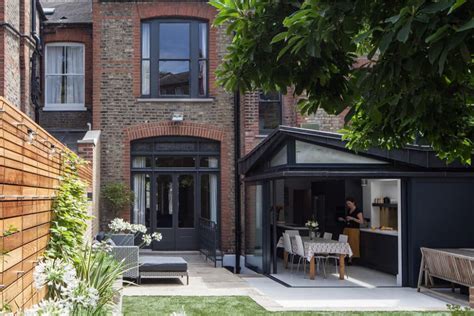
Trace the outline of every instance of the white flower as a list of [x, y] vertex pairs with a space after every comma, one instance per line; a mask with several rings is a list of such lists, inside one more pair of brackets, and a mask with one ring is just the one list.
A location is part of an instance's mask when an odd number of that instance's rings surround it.
[[93, 287], [89, 287], [85, 282], [80, 282], [78, 286], [71, 291], [63, 293], [67, 300], [74, 306], [81, 306], [85, 308], [95, 308], [99, 299], [99, 295], [98, 290]]
[[110, 222], [108, 226], [112, 231], [117, 233], [129, 231], [131, 230], [131, 224], [125, 221], [124, 219], [120, 218], [115, 218]]
[[112, 250], [112, 246], [107, 241], [103, 241], [99, 242], [98, 241], [94, 241], [92, 244], [92, 250], [96, 252], [102, 251], [108, 253], [110, 253]]
[[63, 300], [44, 299], [38, 304], [33, 306], [29, 309], [24, 312], [24, 316], [66, 316], [70, 315], [71, 311], [71, 307], [69, 303]]
[[153, 240], [157, 241], [161, 241], [162, 239], [162, 234], [160, 233], [154, 232], [156, 233], [154, 233], [150, 236], [154, 239]]
[[149, 246], [151, 244], [152, 240], [152, 236], [148, 234], [144, 234], [142, 237], [143, 244], [146, 246]]
[[39, 262], [35, 269], [33, 273], [34, 283], [36, 289], [40, 289], [45, 286], [58, 290], [61, 290], [65, 287], [72, 287], [77, 286], [78, 282], [76, 276], [76, 272], [73, 266], [69, 263], [60, 259], [46, 259]]
[[131, 224], [130, 231], [133, 233], [140, 233], [145, 234], [147, 233], [147, 229], [146, 226], [139, 224]]

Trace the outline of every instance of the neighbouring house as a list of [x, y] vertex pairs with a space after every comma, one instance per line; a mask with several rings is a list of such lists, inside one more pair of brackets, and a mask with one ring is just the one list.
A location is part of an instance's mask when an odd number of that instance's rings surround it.
[[[288, 94], [254, 92], [243, 95], [227, 92], [217, 85], [215, 73], [231, 39], [224, 29], [211, 26], [216, 12], [206, 1], [184, 1], [41, 0], [37, 5], [36, 22], [39, 28], [24, 33], [41, 35], [37, 43], [38, 72], [20, 65], [20, 50], [3, 49], [0, 93], [27, 113], [61, 141], [90, 159], [92, 150], [101, 153], [93, 165], [96, 172], [95, 186], [121, 181], [130, 186], [135, 196], [134, 206], [120, 213], [121, 217], [163, 234], [163, 241], [151, 245], [152, 250], [199, 250], [202, 237], [201, 222], [214, 222], [218, 247], [224, 254], [224, 265], [238, 265], [234, 254], [242, 254], [242, 266], [267, 274], [291, 286], [315, 286], [307, 280], [292, 279], [281, 267], [281, 250], [275, 248], [283, 230], [292, 229], [307, 234], [303, 223], [316, 216], [322, 230], [333, 233], [335, 238], [340, 232], [336, 219], [344, 214], [344, 198], [350, 195], [357, 200], [370, 226], [361, 231], [361, 268], [348, 268], [353, 278], [360, 280], [355, 286], [413, 286], [419, 263], [419, 246], [450, 247], [471, 247], [474, 243], [469, 224], [474, 221], [469, 193], [473, 188], [472, 169], [455, 164], [448, 166], [438, 160], [428, 148], [415, 146], [399, 151], [374, 150], [357, 154], [346, 150], [337, 132], [343, 125], [346, 111], [335, 117], [320, 110], [314, 115], [304, 116], [297, 111], [297, 101], [290, 89]], [[19, 35], [5, 23], [0, 30], [4, 47], [13, 47], [12, 37]], [[40, 82], [41, 90], [31, 94], [25, 82]], [[329, 282], [326, 286], [351, 286], [353, 281]], [[22, 0], [14, 12], [23, 12], [29, 2]], [[0, 0], [6, 3], [11, 13], [18, 0]], [[111, 216], [103, 212], [100, 219], [103, 226]], [[15, 26], [15, 18], [5, 19]]]

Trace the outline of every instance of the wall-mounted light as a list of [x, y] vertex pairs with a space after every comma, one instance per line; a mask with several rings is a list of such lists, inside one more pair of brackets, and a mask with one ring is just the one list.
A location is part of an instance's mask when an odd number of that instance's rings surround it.
[[176, 123], [183, 122], [184, 120], [184, 116], [183, 112], [175, 112], [172, 114], [171, 121]]
[[37, 134], [32, 129], [28, 128], [27, 133], [28, 133], [27, 138], [27, 143], [31, 145], [31, 143], [32, 145], [35, 139]]
[[52, 156], [56, 154], [56, 146], [48, 140], [44, 140], [43, 143], [48, 146], [50, 151], [49, 154]]

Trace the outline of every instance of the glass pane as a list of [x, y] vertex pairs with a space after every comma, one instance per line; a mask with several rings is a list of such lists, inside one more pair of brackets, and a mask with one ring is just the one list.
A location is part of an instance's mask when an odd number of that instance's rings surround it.
[[259, 122], [260, 130], [270, 130], [276, 128], [280, 125], [281, 109], [281, 102], [265, 102], [259, 104]]
[[207, 23], [200, 23], [199, 26], [199, 58], [207, 58], [207, 47], [208, 41], [207, 37], [208, 33], [207, 28]]
[[150, 192], [151, 188], [150, 175], [146, 174], [135, 174], [133, 177], [134, 204], [133, 222], [139, 224], [145, 225], [147, 228], [151, 228], [150, 212], [151, 198]]
[[173, 198], [172, 175], [159, 175], [156, 180], [156, 197], [157, 223], [157, 227], [166, 228], [173, 227], [173, 222], [172, 218], [173, 214]]
[[201, 157], [200, 160], [200, 167], [209, 168], [218, 168], [218, 158], [216, 157]]
[[201, 96], [205, 96], [207, 93], [207, 84], [208, 86], [207, 79], [207, 62], [202, 60], [200, 61], [199, 62], [199, 68], [198, 81], [199, 95]]
[[84, 63], [83, 59], [84, 59], [83, 47], [79, 46], [75, 47], [67, 46], [66, 49], [66, 73], [69, 74], [84, 74]]
[[48, 45], [46, 51], [46, 73], [49, 74], [63, 74], [64, 72], [64, 55], [63, 50], [64, 52], [64, 47], [62, 46], [56, 46]]
[[268, 93], [260, 93], [260, 100], [267, 101], [280, 101], [280, 93], [278, 92], [270, 92]]
[[150, 61], [148, 60], [143, 60], [142, 63], [142, 94], [145, 95], [149, 95], [150, 93]]
[[287, 147], [286, 145], [271, 159], [270, 164], [271, 167], [288, 164], [287, 163]]
[[150, 157], [133, 157], [132, 163], [132, 167], [135, 168], [151, 168], [152, 166], [152, 158]]
[[65, 100], [61, 103], [76, 104], [84, 104], [84, 76], [80, 75], [81, 76], [73, 76], [69, 75], [67, 76], [63, 76], [63, 85], [62, 89], [65, 90]]
[[46, 78], [46, 103], [49, 104], [56, 104], [63, 103], [62, 100], [62, 88], [63, 76], [49, 75]]
[[160, 88], [160, 93], [162, 96], [171, 95], [189, 95], [190, 85], [190, 81], [189, 77], [190, 73], [189, 62], [187, 61], [160, 61], [159, 64]]
[[151, 152], [153, 149], [153, 144], [151, 143], [146, 143], [138, 142], [140, 143], [136, 143], [132, 144], [132, 152]]
[[142, 57], [143, 59], [147, 59], [150, 58], [150, 24], [146, 23], [142, 24]]
[[155, 159], [155, 166], [160, 168], [167, 167], [195, 167], [195, 157], [189, 156], [160, 156]]
[[212, 221], [217, 223], [217, 217], [216, 219], [217, 209], [217, 175], [210, 174], [206, 174], [201, 177], [201, 217]]
[[246, 189], [245, 206], [245, 237], [246, 235], [245, 242], [246, 264], [255, 269], [262, 270], [263, 266], [262, 233], [262, 220], [263, 216], [262, 199], [262, 185], [248, 185]]
[[178, 218], [178, 226], [181, 228], [190, 228], [194, 227], [194, 177], [191, 175], [181, 175], [178, 177], [179, 191]]
[[196, 143], [180, 142], [171, 143], [165, 142], [158, 142], [160, 143], [156, 143], [155, 148], [157, 151], [176, 151], [181, 152], [192, 151], [196, 151]]
[[160, 23], [159, 40], [159, 51], [161, 59], [186, 59], [190, 58], [190, 25], [187, 23]]
[[209, 143], [205, 142], [207, 143], [200, 143], [200, 152], [219, 152], [220, 146], [220, 144], [218, 143]]
[[295, 141], [296, 153], [296, 163], [314, 163], [335, 164], [342, 163], [355, 164], [385, 164], [386, 162], [381, 161], [369, 158], [352, 153], [345, 152], [338, 150], [330, 148], [320, 146], [305, 142], [299, 141]]

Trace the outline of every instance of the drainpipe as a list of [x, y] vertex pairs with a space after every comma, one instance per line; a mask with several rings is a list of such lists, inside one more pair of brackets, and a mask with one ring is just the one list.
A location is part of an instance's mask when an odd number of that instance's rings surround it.
[[240, 143], [240, 94], [238, 88], [234, 95], [234, 151], [235, 173], [235, 268], [234, 273], [239, 274], [241, 269], [240, 265], [241, 243], [241, 205], [240, 200], [241, 196], [240, 181], [240, 176], [238, 168], [238, 162], [240, 158], [240, 150], [241, 152]]
[[32, 55], [31, 60], [31, 67], [30, 90], [30, 94], [31, 100], [34, 105], [35, 118], [35, 122], [39, 124], [39, 111], [40, 103], [39, 105], [40, 89], [38, 80], [37, 67], [37, 60], [41, 54], [41, 41], [36, 28], [37, 0], [31, 0], [31, 34], [35, 43], [35, 49]]

